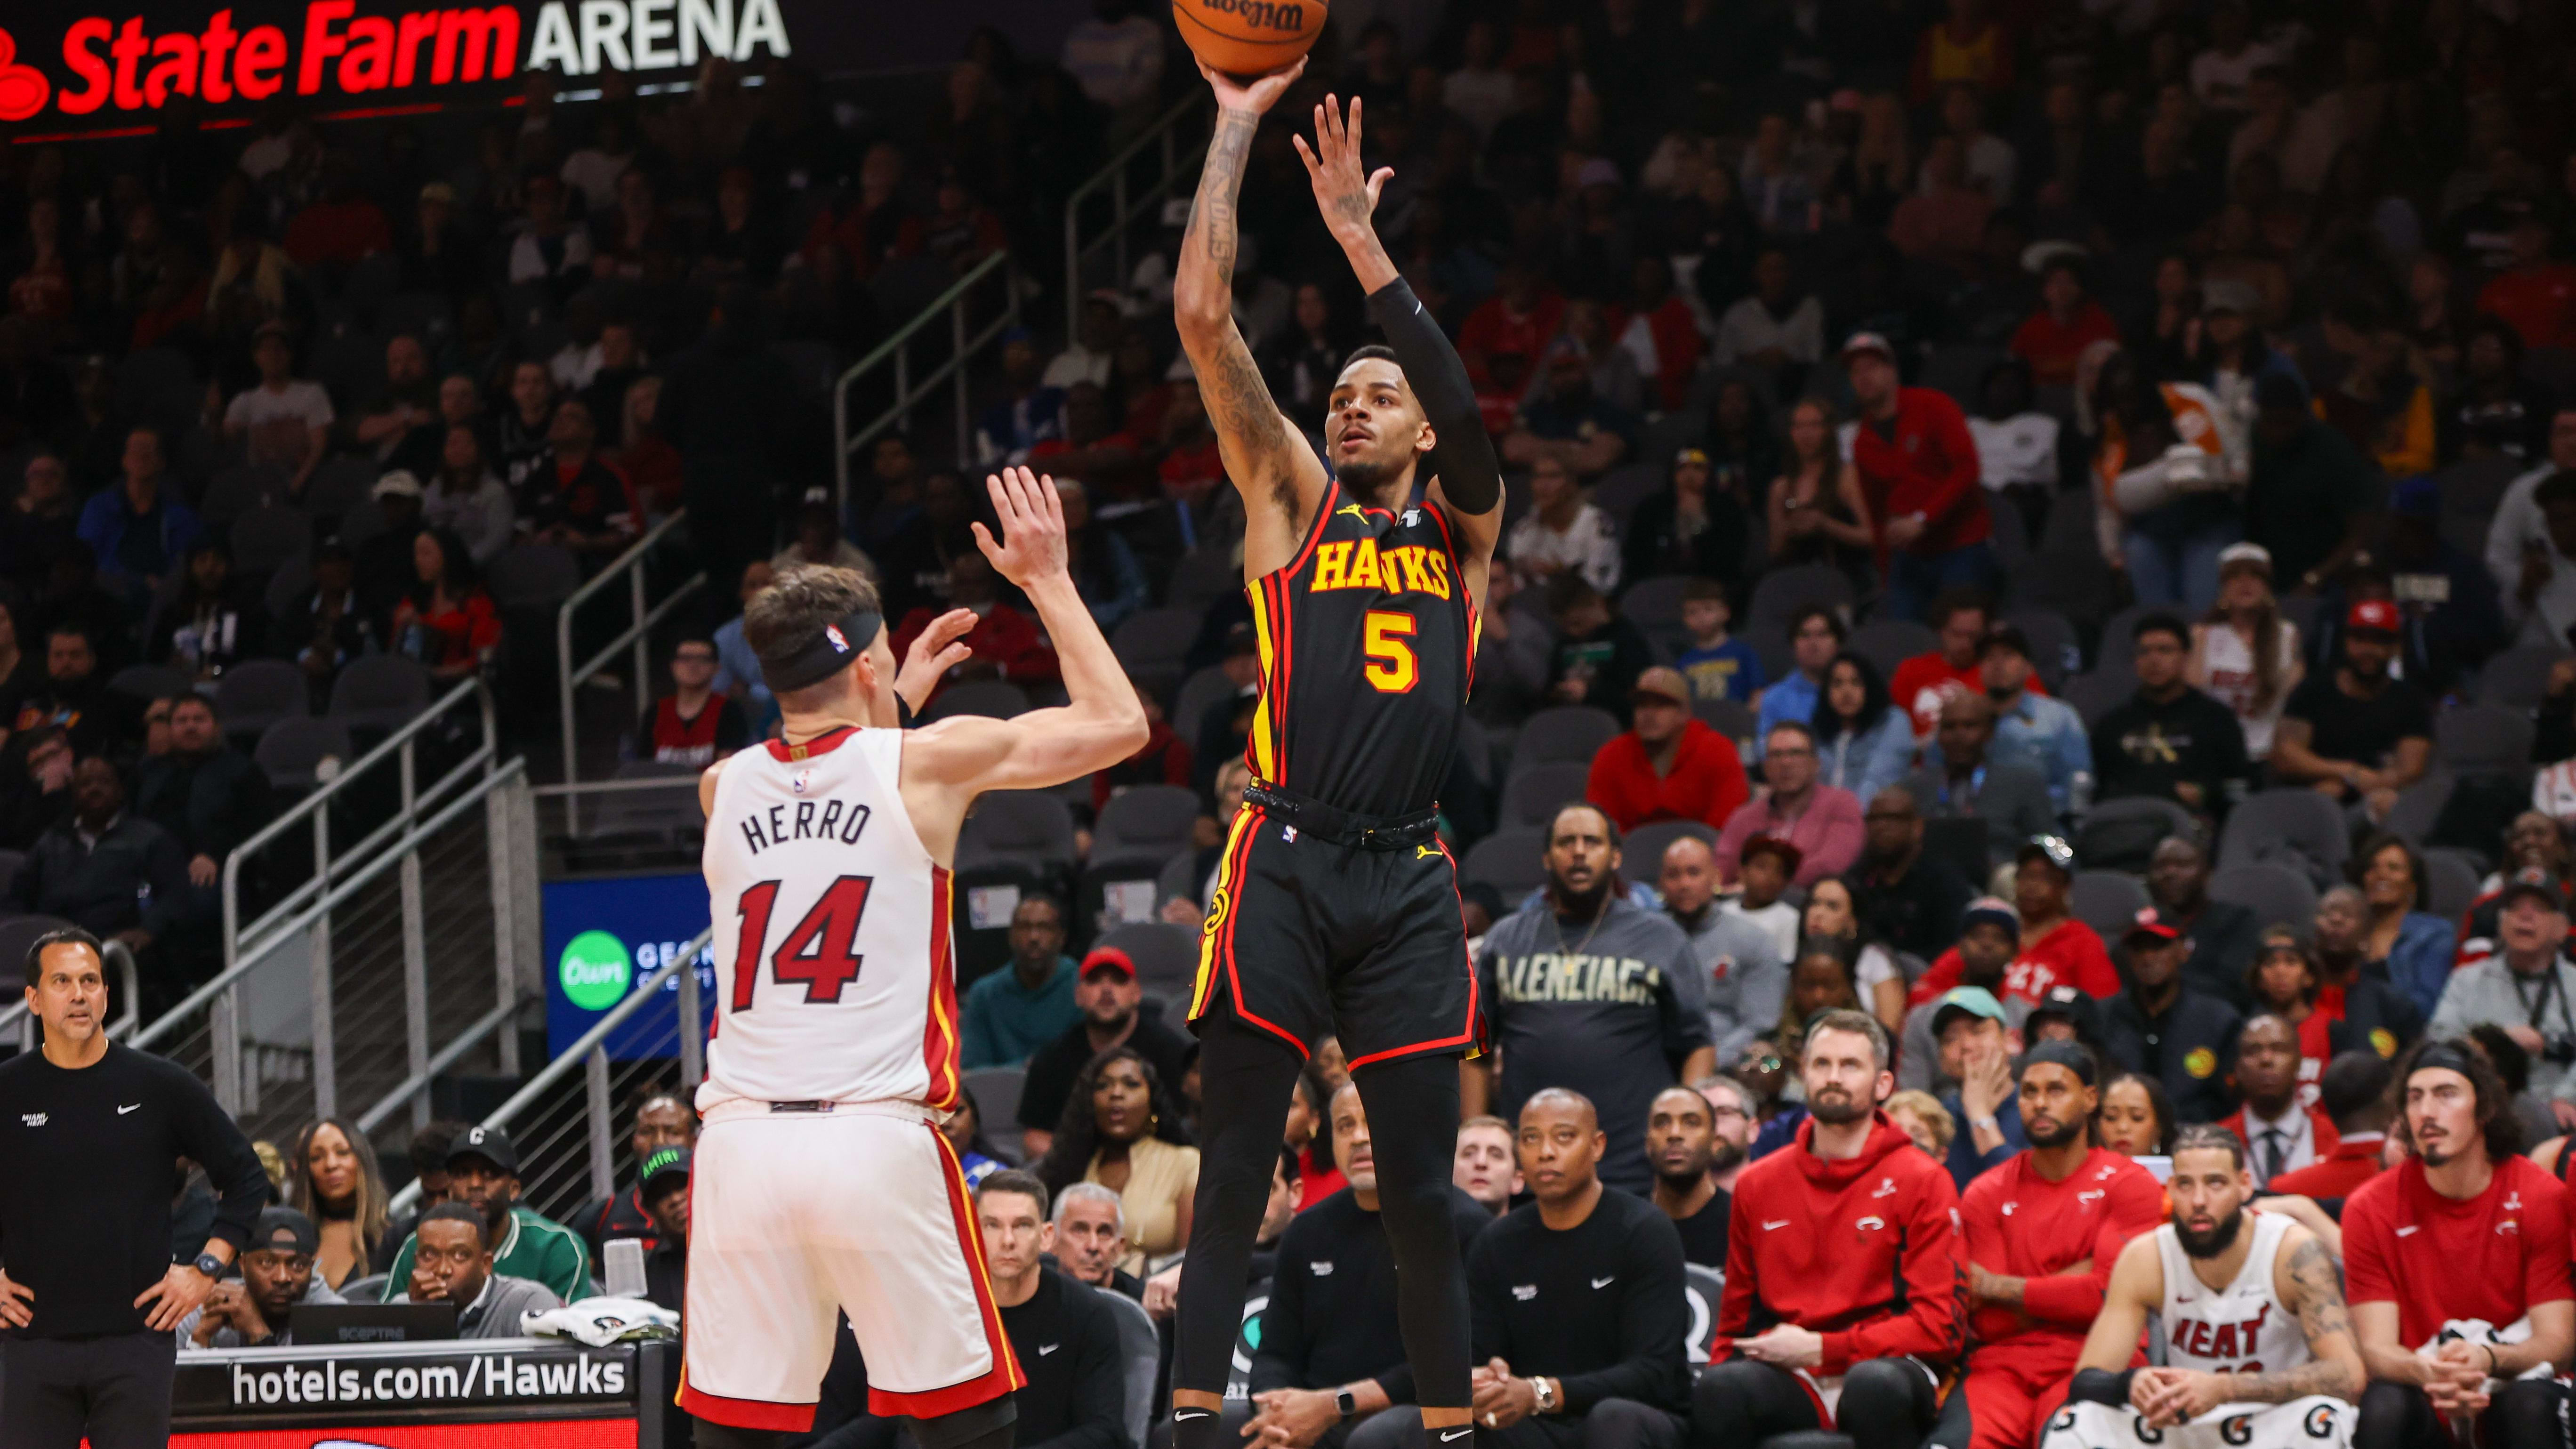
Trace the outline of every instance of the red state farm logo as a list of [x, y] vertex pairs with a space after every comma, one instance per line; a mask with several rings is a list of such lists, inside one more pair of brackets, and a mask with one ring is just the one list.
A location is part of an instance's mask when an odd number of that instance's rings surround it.
[[31, 119], [45, 106], [50, 94], [50, 83], [40, 71], [16, 62], [14, 38], [5, 30], [0, 30], [0, 121], [15, 122]]

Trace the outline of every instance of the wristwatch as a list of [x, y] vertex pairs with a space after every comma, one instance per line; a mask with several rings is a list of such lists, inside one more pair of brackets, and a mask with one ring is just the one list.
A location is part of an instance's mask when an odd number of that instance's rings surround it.
[[1355, 1416], [1358, 1412], [1355, 1397], [1351, 1390], [1345, 1387], [1336, 1391], [1333, 1396], [1335, 1409], [1339, 1417], [1346, 1420]]
[[1529, 1379], [1534, 1393], [1536, 1411], [1543, 1414], [1554, 1413], [1558, 1406], [1557, 1392], [1551, 1381], [1544, 1377], [1533, 1376]]
[[211, 1280], [221, 1280], [228, 1270], [229, 1266], [226, 1261], [210, 1252], [201, 1252], [193, 1261], [191, 1266]]
[[1972, 1129], [1985, 1130], [1999, 1130], [1999, 1119], [1993, 1115], [1987, 1115], [1982, 1117], [1972, 1118], [1970, 1124]]

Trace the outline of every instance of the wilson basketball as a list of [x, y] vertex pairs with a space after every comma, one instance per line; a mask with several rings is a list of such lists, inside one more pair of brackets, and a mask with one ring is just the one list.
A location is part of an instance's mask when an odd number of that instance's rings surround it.
[[1321, 34], [1328, 13], [1328, 0], [1172, 0], [1173, 17], [1182, 37], [1197, 57], [1215, 70], [1237, 77], [1253, 77], [1291, 64], [1308, 52]]

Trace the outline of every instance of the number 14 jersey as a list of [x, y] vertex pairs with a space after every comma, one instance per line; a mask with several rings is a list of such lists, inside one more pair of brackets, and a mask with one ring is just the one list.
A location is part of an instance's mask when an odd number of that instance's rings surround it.
[[899, 730], [842, 728], [797, 746], [774, 740], [722, 763], [703, 845], [703, 869], [711, 900], [716, 988], [706, 1079], [698, 1091], [699, 1110], [737, 1099], [774, 1102], [914, 1102], [941, 1110], [956, 1105], [960, 1085], [958, 1017], [949, 934], [951, 880], [919, 841], [899, 793], [902, 735]]

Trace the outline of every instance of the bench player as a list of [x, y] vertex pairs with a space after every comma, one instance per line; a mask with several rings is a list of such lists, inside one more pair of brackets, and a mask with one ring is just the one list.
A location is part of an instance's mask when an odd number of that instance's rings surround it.
[[[2183, 1129], [2173, 1148], [2169, 1221], [2131, 1240], [2115, 1262], [2104, 1303], [2085, 1343], [2065, 1408], [2051, 1421], [2042, 1449], [2221, 1449], [2340, 1449], [2351, 1442], [2365, 1373], [2335, 1265], [2321, 1240], [2285, 1215], [2247, 1210], [2254, 1191], [2241, 1140], [2222, 1127], [2197, 1125]], [[2149, 1312], [2160, 1312], [2166, 1366], [2131, 1368]]]
[[[1428, 1437], [1445, 1442], [1471, 1433], [1467, 1298], [1450, 1211], [1450, 1168], [1459, 1116], [1457, 1063], [1481, 1035], [1452, 864], [1437, 838], [1437, 793], [1447, 775], [1471, 676], [1478, 616], [1502, 513], [1501, 477], [1461, 361], [1380, 246], [1369, 217], [1389, 172], [1363, 169], [1359, 103], [1318, 105], [1314, 147], [1297, 137], [1324, 220], [1350, 260], [1389, 344], [1356, 350], [1330, 390], [1323, 425], [1330, 470], [1275, 404], [1232, 317], [1236, 193], [1259, 119], [1303, 69], [1301, 64], [1244, 86], [1206, 70], [1220, 110], [1175, 278], [1175, 319], [1245, 512], [1244, 562], [1263, 679], [1246, 755], [1255, 779], [1232, 823], [1206, 920], [1190, 1014], [1202, 1039], [1202, 1164], [1180, 1294], [1172, 1385], [1175, 1449], [1214, 1449], [1251, 1248], [1278, 1150], [1279, 1123], [1301, 1063], [1321, 1036], [1339, 1037], [1372, 1124], [1383, 1222], [1399, 1272], [1399, 1319]], [[1386, 1408], [1364, 1387], [1338, 1406], [1344, 1417]]]
[[961, 716], [907, 732], [896, 728], [895, 664], [874, 588], [846, 568], [791, 568], [745, 607], [745, 634], [782, 709], [782, 737], [708, 769], [699, 790], [708, 821], [703, 858], [715, 921], [716, 1019], [697, 1103], [705, 1124], [696, 1151], [682, 1406], [696, 1416], [700, 1449], [765, 1449], [811, 1425], [838, 1309], [846, 1312], [869, 1369], [871, 1414], [903, 1418], [921, 1449], [1009, 1449], [1019, 1372], [986, 1280], [975, 1215], [957, 1160], [937, 1125], [960, 1100], [958, 1015], [952, 976], [950, 859], [969, 803], [984, 790], [1046, 788], [1132, 756], [1147, 737], [1144, 711], [1069, 578], [1062, 509], [1052, 483], [1019, 468], [988, 481], [1003, 539], [976, 525], [976, 542], [998, 572], [1029, 595], [1060, 656], [1070, 704], [1005, 721]]

